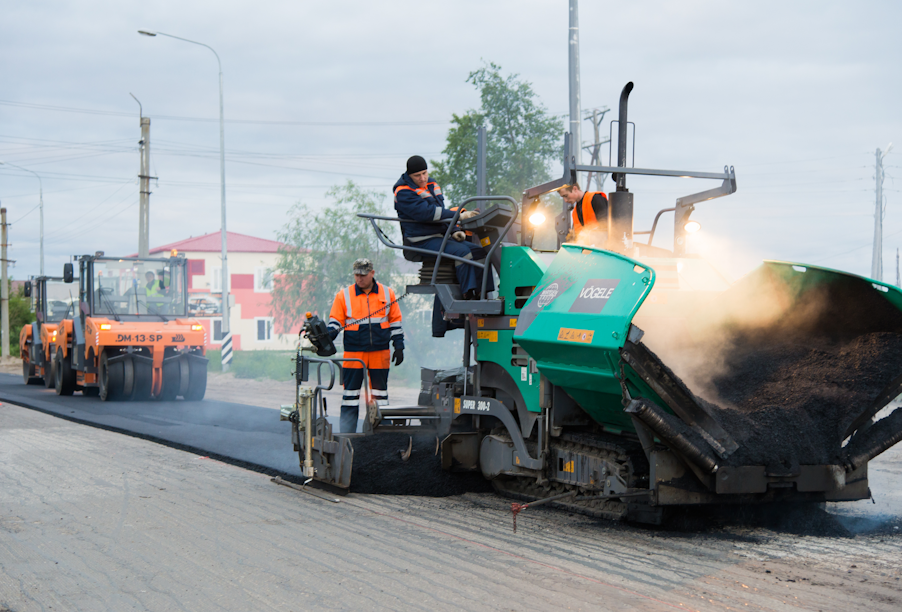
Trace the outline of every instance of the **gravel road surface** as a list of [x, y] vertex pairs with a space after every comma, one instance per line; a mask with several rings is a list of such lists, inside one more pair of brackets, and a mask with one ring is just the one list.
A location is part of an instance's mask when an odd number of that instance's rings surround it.
[[497, 609], [650, 610], [897, 610], [902, 608], [902, 505], [897, 492], [880, 493], [881, 485], [900, 489], [902, 454], [897, 449], [871, 465], [875, 501], [785, 512], [776, 517], [687, 517], [680, 529], [652, 529], [595, 520], [549, 508], [530, 509], [519, 516], [517, 533], [512, 533], [509, 501], [482, 492], [442, 498], [352, 494], [335, 503], [271, 483], [268, 476], [177, 449], [9, 404], [23, 395], [38, 408], [66, 416], [194, 446], [189, 435], [202, 433], [217, 448], [232, 448], [242, 461], [296, 467], [296, 457], [273, 410], [218, 402], [105, 404], [94, 398], [60, 398], [3, 377], [0, 386], [0, 610], [120, 610]]

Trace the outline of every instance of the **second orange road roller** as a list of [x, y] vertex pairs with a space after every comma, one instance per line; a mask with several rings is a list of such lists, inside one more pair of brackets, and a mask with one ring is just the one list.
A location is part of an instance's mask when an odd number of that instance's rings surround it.
[[[201, 400], [205, 395], [207, 376], [207, 359], [205, 355], [205, 329], [198, 319], [188, 317], [187, 260], [174, 251], [169, 258], [106, 257], [101, 253], [78, 256], [78, 304], [70, 317], [61, 321], [53, 350], [53, 373], [57, 395], [70, 395], [76, 391], [105, 400], [173, 400], [180, 396], [187, 400]], [[64, 267], [64, 280], [73, 282], [74, 272], [71, 262]]]

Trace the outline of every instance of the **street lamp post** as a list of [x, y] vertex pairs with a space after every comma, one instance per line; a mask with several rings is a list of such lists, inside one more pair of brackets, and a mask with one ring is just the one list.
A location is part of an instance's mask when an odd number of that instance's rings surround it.
[[164, 36], [205, 47], [214, 53], [219, 67], [219, 100], [220, 122], [220, 160], [221, 182], [221, 240], [222, 280], [222, 348], [221, 359], [223, 372], [228, 371], [232, 356], [232, 349], [230, 327], [230, 316], [227, 250], [226, 211], [225, 172], [224, 155], [224, 117], [223, 94], [223, 78], [220, 58], [214, 49], [208, 45], [196, 41], [160, 32], [154, 32], [139, 30], [139, 34], [151, 37]]
[[0, 165], [7, 165], [33, 174], [39, 181], [39, 205], [40, 227], [40, 276], [44, 276], [44, 215], [43, 206], [42, 183], [41, 177], [35, 171], [7, 162], [0, 161]]

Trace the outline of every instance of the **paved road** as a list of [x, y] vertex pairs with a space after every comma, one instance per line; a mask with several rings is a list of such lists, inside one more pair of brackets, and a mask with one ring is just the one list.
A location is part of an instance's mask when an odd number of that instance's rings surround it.
[[[98, 398], [84, 397], [78, 392], [68, 397], [61, 397], [39, 385], [24, 385], [20, 376], [0, 374], [0, 401], [9, 401], [82, 422], [134, 433], [193, 448], [293, 475], [300, 476], [297, 454], [292, 449], [289, 423], [279, 421], [279, 413], [272, 407], [256, 407], [219, 401], [127, 402], [102, 402]], [[293, 398], [287, 398], [284, 403], [291, 403]]]
[[516, 535], [510, 528], [509, 504], [488, 493], [438, 499], [354, 495], [334, 504], [272, 483], [261, 474], [139, 439], [59, 419], [5, 403], [0, 409], [0, 610], [191, 610], [482, 610], [838, 610], [849, 611], [898, 610], [902, 604], [900, 539], [889, 532], [869, 536], [811, 535], [803, 529], [709, 528], [689, 533], [635, 528], [539, 508], [521, 514]]
[[[24, 385], [20, 376], [0, 373], [0, 401], [9, 401], [82, 422], [145, 436], [299, 477], [298, 457], [291, 447], [289, 423], [279, 421], [274, 406], [256, 407], [243, 404], [206, 400], [199, 402], [102, 402], [97, 398], [86, 398], [77, 393], [69, 397], [60, 397], [42, 386]], [[856, 533], [864, 533], [878, 529], [888, 522], [898, 521], [902, 526], [902, 443], [869, 464], [869, 477], [874, 500], [828, 505], [827, 510], [839, 520], [844, 527]], [[330, 393], [330, 405], [337, 414], [339, 391]], [[415, 390], [406, 390], [402, 400], [410, 401]], [[897, 406], [893, 404], [881, 413], [881, 417]], [[292, 398], [285, 398], [284, 403], [290, 403]]]

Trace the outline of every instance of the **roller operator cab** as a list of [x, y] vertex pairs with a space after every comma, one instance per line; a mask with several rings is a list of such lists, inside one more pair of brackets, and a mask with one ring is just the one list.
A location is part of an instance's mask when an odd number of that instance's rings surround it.
[[53, 353], [54, 382], [58, 395], [70, 395], [78, 389], [86, 395], [98, 395], [103, 401], [116, 400], [174, 399], [201, 400], [206, 392], [207, 360], [205, 356], [205, 330], [198, 320], [188, 317], [187, 260], [174, 252], [170, 258], [114, 258], [96, 254], [76, 257], [79, 268], [77, 289], [78, 301], [70, 316], [60, 322]]
[[[444, 469], [480, 471], [500, 493], [523, 500], [552, 502], [591, 515], [658, 523], [668, 507], [714, 504], [845, 501], [869, 498], [868, 462], [902, 440], [902, 407], [886, 415], [902, 390], [902, 291], [891, 285], [847, 273], [798, 263], [769, 261], [733, 284], [688, 248], [688, 236], [699, 224], [689, 219], [696, 205], [737, 191], [733, 167], [714, 173], [626, 166], [626, 102], [631, 82], [620, 97], [618, 166], [581, 166], [566, 156], [563, 177], [525, 191], [519, 207], [510, 197], [480, 197], [461, 202], [461, 208], [477, 200], [483, 212], [459, 224], [488, 252], [485, 261], [448, 261], [449, 257], [391, 241], [376, 222], [405, 223], [402, 219], [364, 214], [386, 247], [403, 249], [406, 258], [422, 262], [419, 285], [407, 286], [408, 293], [434, 294], [446, 318], [463, 325], [464, 351], [461, 368], [441, 371], [423, 368], [418, 406], [377, 407], [370, 402], [362, 434], [335, 434], [320, 401], [321, 392], [335, 383], [338, 358], [298, 354], [296, 404], [282, 407], [281, 418], [292, 422], [291, 434], [305, 476], [342, 488], [350, 487], [354, 437], [388, 432], [436, 436]], [[527, 219], [541, 220], [542, 196], [576, 183], [577, 172], [613, 175], [616, 190], [608, 194], [607, 214], [589, 236], [574, 235], [567, 206], [554, 220], [542, 250]], [[650, 231], [633, 231], [633, 195], [625, 186], [630, 175], [717, 180], [720, 186], [677, 198], [675, 206], [659, 211]], [[466, 301], [454, 281], [453, 265], [472, 265], [497, 275], [497, 290]], [[673, 250], [652, 246], [659, 216], [674, 213]], [[447, 241], [458, 224], [458, 214], [438, 230]], [[318, 370], [330, 368], [329, 385]]]
[[43, 384], [49, 388], [54, 386], [53, 370], [52, 366], [55, 342], [60, 321], [70, 316], [77, 308], [77, 287], [60, 277], [37, 276], [25, 282], [25, 297], [32, 298], [32, 307], [36, 320], [32, 323], [24, 326], [20, 332], [19, 345], [23, 366], [23, 381], [27, 384]]

